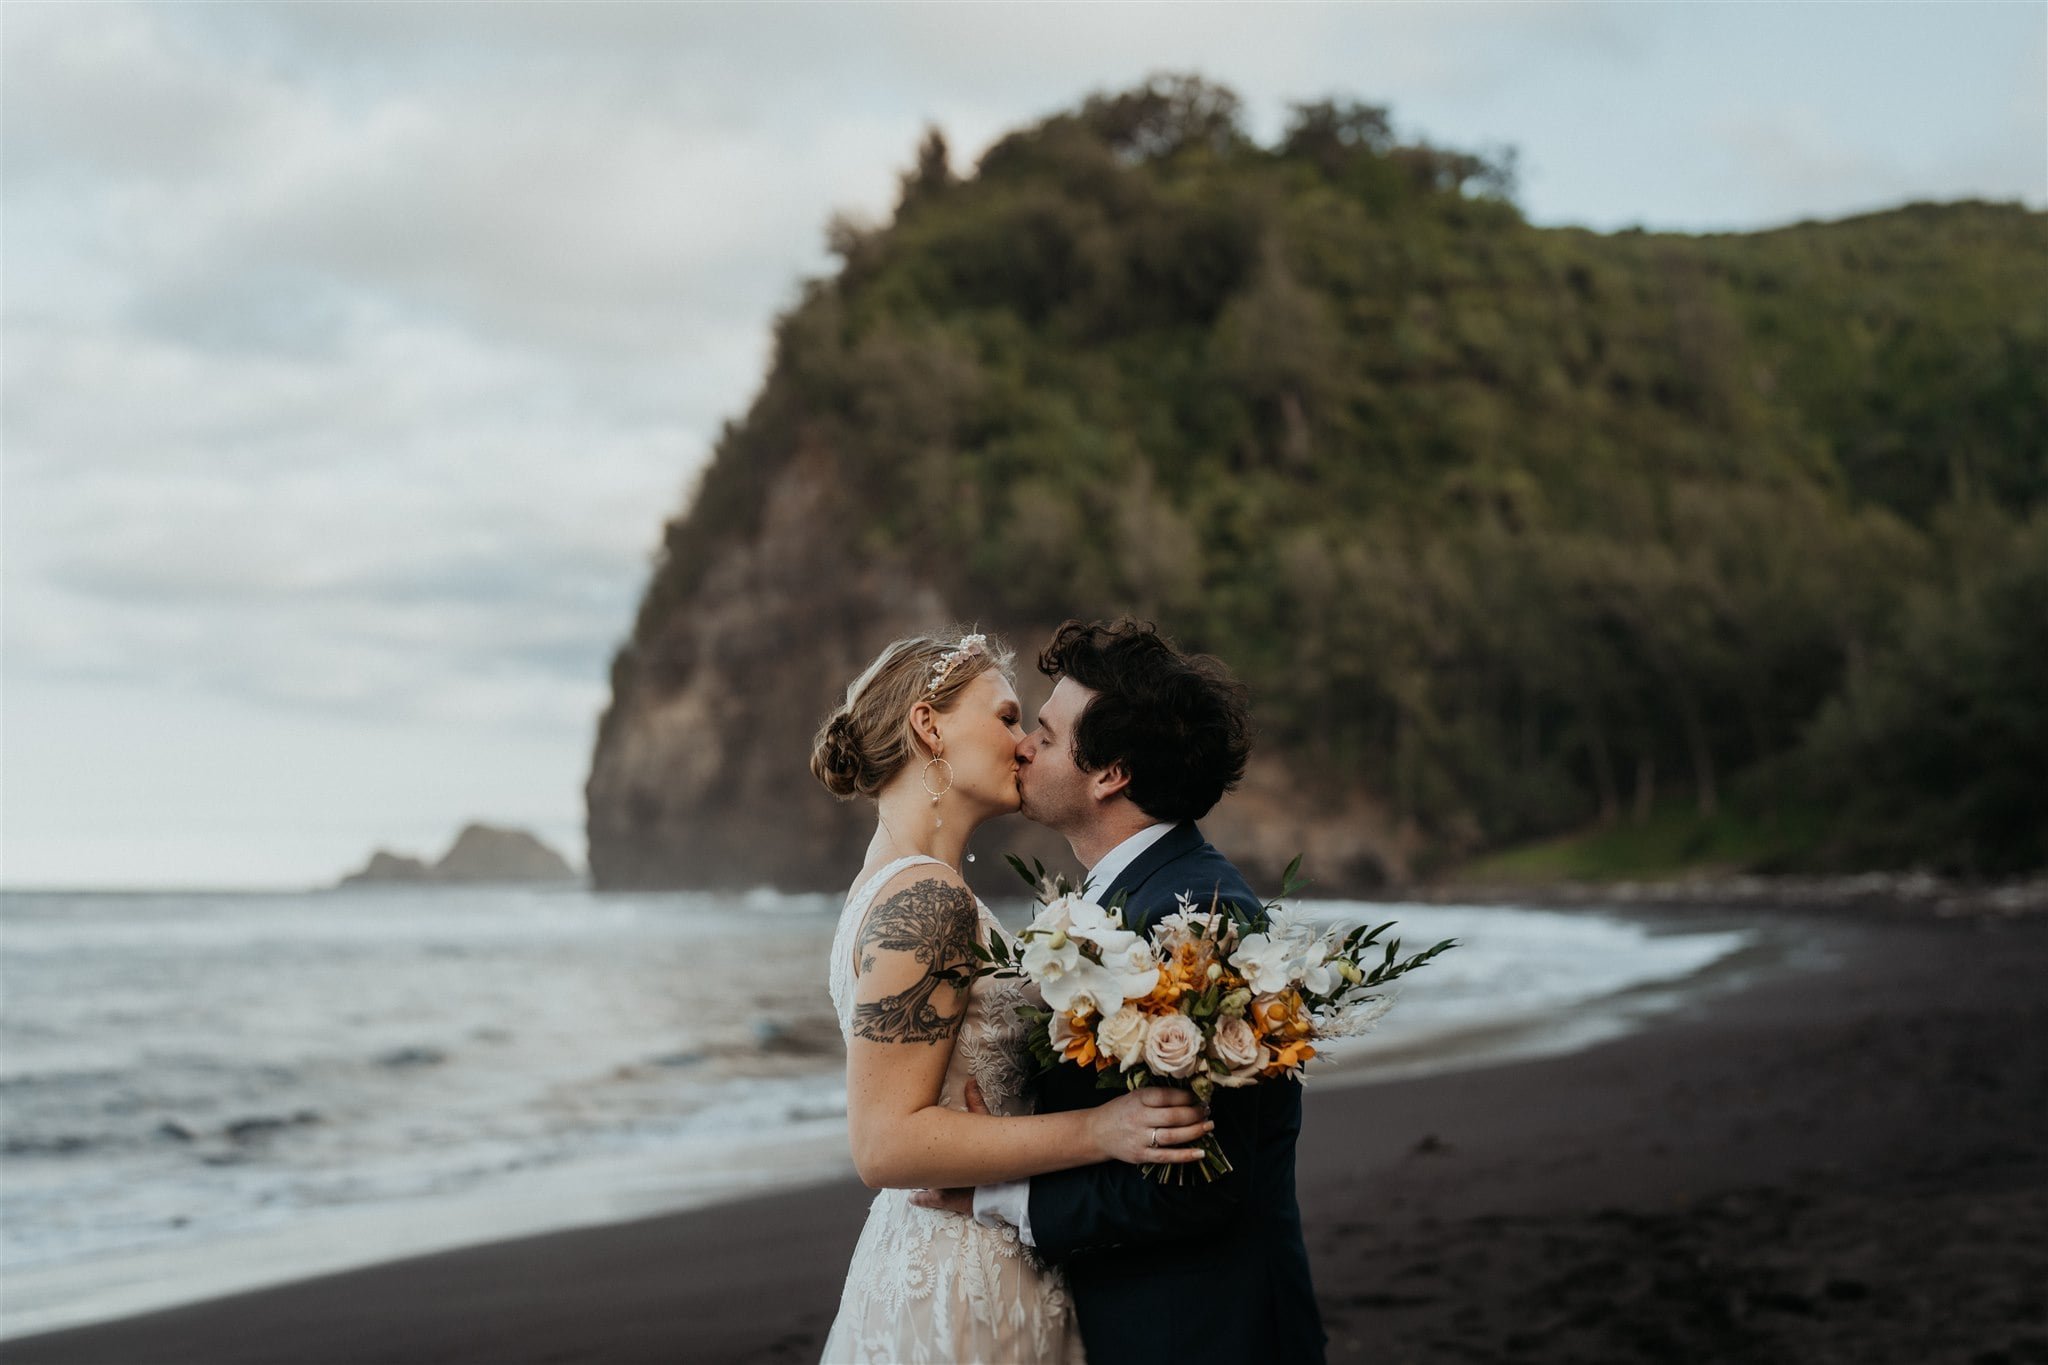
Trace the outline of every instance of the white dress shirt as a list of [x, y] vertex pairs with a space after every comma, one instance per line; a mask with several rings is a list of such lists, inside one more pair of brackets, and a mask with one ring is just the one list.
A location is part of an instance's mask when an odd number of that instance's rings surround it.
[[[1036, 1246], [1029, 1223], [1029, 1181], [1025, 1179], [976, 1187], [973, 1199], [973, 1215], [976, 1221], [991, 1227], [1006, 1223], [1016, 1228], [1020, 1242]], [[1132, 834], [1102, 857], [1087, 873], [1091, 899], [1098, 899], [1126, 868], [1173, 827], [1172, 822], [1156, 822]]]

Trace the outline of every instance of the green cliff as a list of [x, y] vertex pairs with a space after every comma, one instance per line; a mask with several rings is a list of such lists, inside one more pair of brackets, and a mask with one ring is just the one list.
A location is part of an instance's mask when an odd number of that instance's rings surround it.
[[831, 225], [839, 265], [779, 321], [775, 360], [750, 410], [726, 428], [692, 501], [670, 522], [630, 640], [618, 651], [588, 787], [590, 858], [598, 886], [846, 883], [867, 830], [808, 777], [808, 739], [842, 683], [896, 631], [964, 619], [1010, 633], [1026, 659], [1060, 618], [1134, 612], [1230, 662], [1252, 686], [1262, 739], [1254, 775], [1216, 818], [1256, 866], [1307, 848], [1326, 889], [1406, 881], [1515, 842], [1685, 810], [1795, 833], [1769, 842], [1775, 866], [1923, 865], [1986, 874], [2048, 863], [2048, 707], [2048, 216], [2003, 203], [1921, 204], [1844, 221], [1708, 236], [1532, 228], [1513, 205], [1510, 161], [1398, 141], [1383, 109], [1304, 105], [1276, 146], [1247, 139], [1230, 92], [1192, 80], [1103, 97], [1002, 139], [964, 176], [931, 135], [886, 226]]

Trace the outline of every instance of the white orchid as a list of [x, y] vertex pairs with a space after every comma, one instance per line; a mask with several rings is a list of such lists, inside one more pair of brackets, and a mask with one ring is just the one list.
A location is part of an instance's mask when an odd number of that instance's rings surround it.
[[1230, 955], [1232, 964], [1258, 994], [1272, 994], [1286, 989], [1295, 979], [1297, 957], [1295, 946], [1287, 941], [1267, 933], [1254, 933], [1243, 938]]
[[1081, 894], [1071, 892], [1057, 897], [1046, 903], [1025, 931], [1031, 934], [1041, 933], [1052, 934], [1071, 931], [1073, 923], [1073, 911], [1076, 906], [1089, 904]]
[[1312, 995], [1328, 995], [1337, 981], [1342, 979], [1338, 970], [1328, 958], [1329, 945], [1319, 941], [1313, 945], [1313, 952], [1302, 965], [1297, 977], [1304, 990]]
[[1124, 998], [1119, 992], [1118, 978], [1108, 970], [1077, 953], [1074, 963], [1053, 972], [1035, 971], [1027, 964], [1025, 970], [1038, 982], [1044, 1003], [1056, 1010], [1079, 1013], [1100, 1012], [1120, 1006]]
[[[1038, 984], [1046, 1004], [1060, 1011], [1113, 1011], [1127, 999], [1149, 993], [1156, 981], [1156, 968], [1148, 943], [1138, 935], [1123, 928], [1117, 915], [1079, 893], [1065, 893], [1047, 904], [1021, 936], [1026, 944], [1017, 964], [1026, 976]], [[1139, 957], [1143, 955], [1143, 987], [1133, 992], [1139, 977]]]
[[1091, 901], [1078, 900], [1069, 909], [1069, 932], [1097, 946], [1105, 956], [1123, 951], [1131, 944], [1140, 941], [1139, 936], [1124, 928], [1119, 915]]
[[1047, 934], [1032, 933], [1025, 936], [1020, 962], [1024, 971], [1035, 980], [1067, 973], [1081, 960], [1080, 945], [1062, 930]]
[[1142, 999], [1155, 989], [1159, 981], [1158, 961], [1151, 946], [1133, 934], [1131, 943], [1118, 953], [1104, 952], [1103, 967], [1114, 977], [1121, 1002]]

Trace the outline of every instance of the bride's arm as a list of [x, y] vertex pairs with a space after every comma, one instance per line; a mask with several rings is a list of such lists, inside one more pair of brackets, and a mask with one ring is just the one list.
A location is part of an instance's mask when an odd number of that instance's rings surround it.
[[[931, 1188], [989, 1184], [1110, 1160], [1200, 1160], [1201, 1149], [1178, 1147], [1208, 1130], [1183, 1091], [1141, 1091], [1103, 1106], [1056, 1114], [994, 1117], [954, 1111], [938, 1103], [968, 991], [947, 981], [949, 973], [971, 966], [979, 919], [968, 889], [926, 866], [914, 870], [869, 912], [855, 946], [855, 1002], [848, 1062], [848, 1118], [853, 1157], [862, 1181], [872, 1188]], [[1158, 1128], [1158, 1149], [1148, 1143], [1152, 1129]]]

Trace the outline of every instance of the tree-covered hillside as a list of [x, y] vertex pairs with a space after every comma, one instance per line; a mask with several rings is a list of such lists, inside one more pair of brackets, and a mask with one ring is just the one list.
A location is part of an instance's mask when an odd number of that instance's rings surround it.
[[1368, 792], [1392, 816], [1413, 873], [1538, 835], [1640, 819], [1671, 800], [1804, 831], [1780, 861], [2001, 872], [2048, 861], [2048, 216], [2000, 203], [1923, 204], [1846, 221], [1709, 236], [1532, 228], [1513, 205], [1511, 162], [1397, 140], [1382, 108], [1303, 105], [1276, 146], [1249, 141], [1229, 91], [1180, 79], [1102, 98], [1002, 139], [964, 176], [932, 134], [887, 226], [832, 225], [838, 274], [813, 283], [780, 325], [775, 364], [750, 412], [726, 431], [695, 499], [666, 529], [665, 552], [616, 669], [611, 732], [626, 696], [682, 686], [704, 646], [684, 628], [722, 562], [757, 538], [771, 488], [802, 460], [829, 474], [835, 510], [818, 532], [846, 564], [896, 564], [959, 615], [1010, 628], [1131, 610], [1229, 661], [1252, 685], [1263, 736], [1311, 800]]

